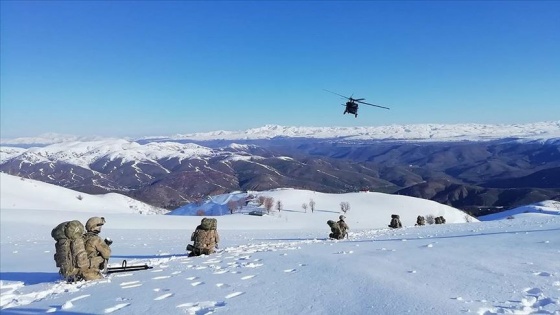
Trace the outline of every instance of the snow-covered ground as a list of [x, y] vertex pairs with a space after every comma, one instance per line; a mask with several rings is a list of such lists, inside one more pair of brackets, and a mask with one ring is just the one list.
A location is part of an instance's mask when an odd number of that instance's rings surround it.
[[[209, 256], [187, 257], [185, 251], [191, 233], [202, 217], [181, 215], [141, 215], [120, 206], [97, 207], [94, 198], [77, 199], [74, 192], [66, 196], [56, 185], [20, 185], [21, 194], [15, 194], [9, 186], [14, 183], [2, 176], [0, 218], [0, 282], [2, 314], [33, 314], [46, 313], [69, 314], [374, 314], [560, 314], [560, 217], [554, 201], [526, 207], [511, 219], [469, 223], [458, 210], [422, 200], [371, 193], [335, 195], [293, 190], [277, 190], [263, 193], [283, 202], [283, 210], [269, 215], [255, 216], [240, 213], [218, 217], [218, 227], [222, 240], [217, 253]], [[117, 266], [125, 259], [130, 264], [150, 264], [154, 269], [142, 271], [112, 274], [102, 280], [69, 284], [60, 281], [53, 259], [54, 241], [50, 236], [51, 229], [60, 222], [75, 219], [85, 222], [92, 215], [103, 216], [108, 220], [100, 236], [113, 238], [111, 266]], [[325, 239], [329, 232], [326, 220], [337, 218], [340, 213], [336, 203], [348, 201], [352, 207], [346, 215], [351, 229], [348, 239], [338, 241]], [[442, 211], [450, 224], [415, 227], [409, 217]], [[405, 227], [397, 230], [386, 228], [392, 211], [401, 214]], [[311, 193], [316, 204], [315, 212], [301, 208]], [[215, 198], [216, 202], [226, 202], [228, 197]], [[32, 200], [37, 200], [32, 209], [26, 208]], [[55, 196], [56, 204], [47, 195]]]

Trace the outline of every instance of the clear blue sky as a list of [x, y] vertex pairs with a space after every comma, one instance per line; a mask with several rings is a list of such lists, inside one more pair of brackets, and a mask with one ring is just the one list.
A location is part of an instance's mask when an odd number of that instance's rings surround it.
[[[167, 1], [1, 1], [1, 137], [33, 136], [48, 132], [82, 135], [125, 136], [162, 135], [217, 130], [239, 130], [271, 124], [291, 126], [371, 126], [419, 123], [525, 123], [560, 119], [560, 1], [387, 1], [273, 1], [265, 2], [221, 1], [215, 2]], [[365, 98], [369, 102], [391, 107], [389, 111], [361, 105], [358, 118], [343, 114], [343, 99], [322, 89]]]

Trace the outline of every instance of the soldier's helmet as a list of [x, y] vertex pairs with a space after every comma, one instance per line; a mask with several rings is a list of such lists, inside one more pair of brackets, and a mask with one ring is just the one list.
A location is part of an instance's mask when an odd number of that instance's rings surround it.
[[106, 221], [105, 221], [104, 217], [91, 217], [86, 223], [86, 230], [89, 232], [100, 232], [102, 226], [104, 225]]
[[344, 220], [346, 217], [344, 215], [340, 215], [339, 218], [340, 220]]

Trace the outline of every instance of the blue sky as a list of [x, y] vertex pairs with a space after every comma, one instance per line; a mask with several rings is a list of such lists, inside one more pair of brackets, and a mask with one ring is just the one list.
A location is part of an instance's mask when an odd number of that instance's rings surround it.
[[[164, 135], [217, 130], [239, 130], [271, 124], [291, 126], [370, 126], [425, 123], [525, 123], [560, 119], [560, 2], [552, 1], [433, 1], [305, 1], [233, 2], [149, 1], [1, 1], [1, 102], [0, 131], [3, 138], [38, 135], [47, 132], [81, 135], [122, 136]], [[343, 114], [343, 99], [322, 89], [365, 98], [367, 102], [388, 106], [391, 111], [361, 105], [358, 118]]]

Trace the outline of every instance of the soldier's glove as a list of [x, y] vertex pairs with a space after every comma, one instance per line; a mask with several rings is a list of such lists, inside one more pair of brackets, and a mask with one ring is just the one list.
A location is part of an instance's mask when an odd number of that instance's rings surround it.
[[114, 242], [109, 238], [105, 238], [104, 242], [109, 246]]

